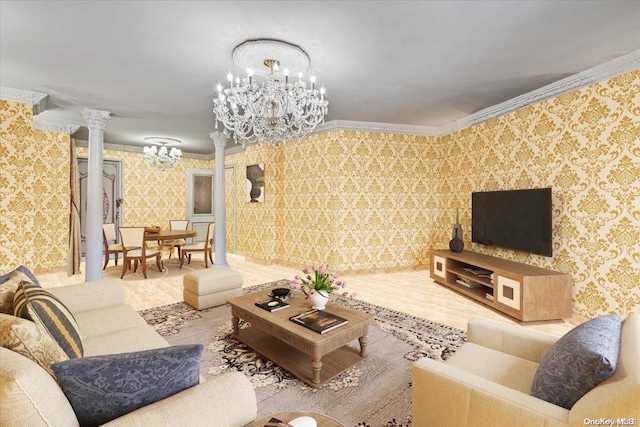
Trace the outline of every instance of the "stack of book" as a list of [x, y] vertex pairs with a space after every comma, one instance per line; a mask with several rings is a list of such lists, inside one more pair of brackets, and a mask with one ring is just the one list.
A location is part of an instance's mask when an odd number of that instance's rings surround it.
[[457, 283], [468, 288], [478, 288], [483, 286], [482, 284], [463, 277], [459, 277], [456, 281], [456, 283]]
[[478, 277], [485, 278], [489, 279], [492, 283], [494, 275], [493, 272], [485, 269], [468, 267], [462, 269], [466, 271], [473, 274]]

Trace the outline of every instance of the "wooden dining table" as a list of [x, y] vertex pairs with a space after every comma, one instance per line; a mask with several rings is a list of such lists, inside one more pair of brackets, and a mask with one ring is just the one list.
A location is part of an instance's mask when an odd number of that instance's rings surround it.
[[184, 239], [197, 236], [197, 231], [193, 230], [161, 230], [158, 232], [151, 232], [145, 231], [144, 240], [147, 241], [156, 241], [169, 240]]
[[[145, 242], [154, 241], [158, 241], [160, 249], [163, 255], [169, 254], [168, 246], [162, 246], [161, 242], [164, 240], [171, 240], [184, 239], [197, 236], [197, 231], [193, 230], [161, 230], [158, 232], [153, 232], [145, 231], [144, 238]], [[162, 270], [165, 271], [164, 260], [161, 259]]]

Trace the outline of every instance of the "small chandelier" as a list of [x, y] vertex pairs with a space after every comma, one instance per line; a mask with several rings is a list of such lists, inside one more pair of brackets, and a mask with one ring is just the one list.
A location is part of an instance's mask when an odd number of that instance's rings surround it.
[[[236, 143], [240, 142], [243, 147], [248, 143], [269, 143], [276, 147], [281, 143], [291, 140], [297, 140], [310, 134], [318, 124], [323, 123], [327, 110], [328, 101], [324, 99], [325, 91], [324, 86], [317, 90], [315, 76], [310, 76], [308, 85], [304, 80], [304, 73], [309, 68], [310, 62], [308, 55], [299, 47], [285, 42], [273, 40], [249, 40], [234, 48], [232, 58], [235, 65], [246, 70], [247, 75], [243, 79], [228, 72], [226, 88], [218, 82], [217, 88], [218, 96], [214, 100], [213, 111], [216, 117], [216, 130], [219, 121], [223, 123], [226, 133], [231, 132]], [[266, 76], [260, 85], [254, 80], [254, 74]], [[298, 80], [290, 83], [289, 72], [297, 72]]]
[[[167, 146], [172, 146], [181, 144], [181, 141], [173, 138], [157, 137], [145, 137], [144, 141], [155, 145], [144, 148], [144, 158], [148, 164], [163, 171], [170, 169], [180, 162], [182, 154], [180, 149], [173, 147], [168, 151]], [[159, 145], [159, 150], [157, 147]]]

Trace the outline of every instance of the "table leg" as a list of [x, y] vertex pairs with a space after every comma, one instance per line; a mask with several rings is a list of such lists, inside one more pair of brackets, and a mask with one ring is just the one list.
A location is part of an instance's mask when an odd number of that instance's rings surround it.
[[320, 384], [321, 380], [320, 379], [320, 372], [322, 367], [322, 363], [321, 358], [312, 358], [311, 364], [312, 368], [312, 380], [313, 384]]
[[358, 339], [359, 340], [360, 348], [360, 355], [364, 357], [368, 356], [367, 355], [367, 352], [368, 336], [363, 336]]
[[238, 334], [239, 330], [239, 317], [235, 316], [232, 316], [232, 320], [233, 334], [236, 335]]

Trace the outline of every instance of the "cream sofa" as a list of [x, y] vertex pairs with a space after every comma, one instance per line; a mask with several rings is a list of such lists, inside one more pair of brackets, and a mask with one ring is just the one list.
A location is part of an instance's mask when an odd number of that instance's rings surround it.
[[[154, 331], [131, 306], [125, 305], [125, 289], [122, 280], [116, 279], [47, 289], [64, 303], [77, 320], [86, 356], [131, 352], [169, 346], [168, 342]], [[255, 393], [248, 379], [243, 374], [235, 372], [221, 375], [160, 401], [139, 409], [105, 424], [107, 426], [210, 426], [241, 427], [254, 420], [257, 414]], [[46, 426], [55, 427], [78, 426], [78, 421], [71, 406], [55, 380], [41, 367], [24, 356], [4, 348], [0, 348], [0, 426], [27, 427]]]
[[[415, 362], [413, 369], [413, 427], [463, 426], [484, 427], [518, 426], [523, 427], [533, 426], [540, 427], [598, 425], [599, 420], [613, 420], [613, 425], [638, 425], [640, 421], [640, 316], [630, 315], [622, 324], [620, 350], [616, 370], [613, 375], [585, 395], [569, 410], [533, 397], [529, 393], [537, 367], [546, 353], [558, 338], [517, 327], [481, 319], [470, 319], [468, 326], [468, 341], [453, 356], [443, 363], [424, 358]], [[624, 417], [630, 424], [618, 424]]]

